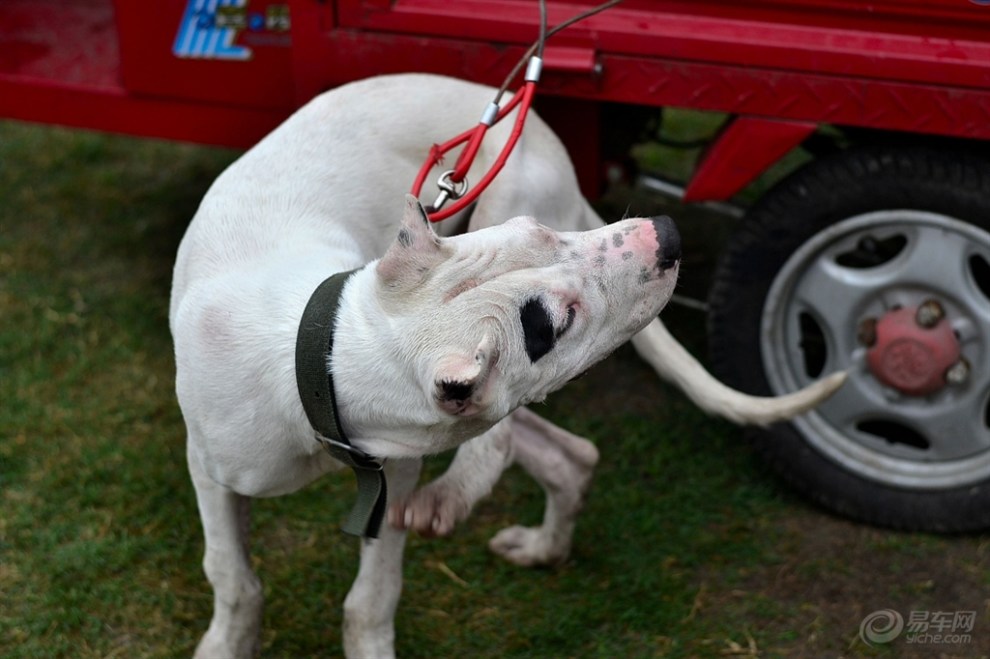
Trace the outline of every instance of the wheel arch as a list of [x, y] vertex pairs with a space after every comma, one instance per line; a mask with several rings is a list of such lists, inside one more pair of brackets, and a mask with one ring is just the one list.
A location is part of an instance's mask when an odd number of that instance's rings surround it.
[[728, 200], [810, 136], [818, 129], [818, 123], [775, 119], [755, 116], [737, 115], [729, 119], [703, 153], [685, 189], [684, 200], [688, 202]]

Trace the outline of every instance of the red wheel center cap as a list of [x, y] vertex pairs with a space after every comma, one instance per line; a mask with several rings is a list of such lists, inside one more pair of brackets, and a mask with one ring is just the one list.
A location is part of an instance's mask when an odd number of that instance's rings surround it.
[[933, 322], [929, 319], [926, 326], [919, 322], [918, 307], [905, 307], [885, 313], [876, 323], [876, 341], [867, 354], [867, 362], [871, 372], [881, 382], [907, 395], [924, 396], [936, 392], [946, 384], [946, 371], [960, 359], [959, 342], [949, 323], [940, 317]]

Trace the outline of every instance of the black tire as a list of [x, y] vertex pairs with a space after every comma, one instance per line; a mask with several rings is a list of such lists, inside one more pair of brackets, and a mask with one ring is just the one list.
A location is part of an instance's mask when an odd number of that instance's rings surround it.
[[[833, 512], [865, 522], [902, 529], [950, 532], [990, 529], [990, 330], [984, 330], [990, 309], [990, 160], [976, 153], [942, 151], [921, 147], [873, 147], [849, 150], [807, 164], [770, 190], [738, 225], [718, 265], [710, 294], [709, 336], [713, 370], [727, 384], [750, 394], [780, 394], [838, 368], [849, 368], [851, 390], [882, 393], [893, 400], [871, 408], [861, 402], [876, 399], [866, 395], [829, 407], [829, 403], [796, 421], [753, 432], [753, 440], [770, 467], [801, 492]], [[862, 351], [852, 349], [857, 332], [852, 301], [835, 314], [849, 323], [831, 319], [828, 300], [846, 300], [829, 294], [825, 278], [808, 275], [834, 266], [821, 260], [834, 259], [858, 282], [849, 295], [861, 295], [862, 319], [890, 300], [944, 297], [952, 318], [977, 336], [959, 340], [971, 367], [968, 378], [956, 389], [945, 388], [927, 398], [902, 395], [882, 386], [863, 364]], [[962, 276], [966, 294], [958, 294], [942, 281], [927, 282], [915, 257], [901, 254], [904, 239], [918, 260], [939, 235], [945, 235], [945, 259], [965, 259]], [[915, 413], [923, 405], [943, 416], [959, 404], [959, 431], [947, 439], [931, 432], [936, 426]], [[888, 281], [874, 293], [864, 284], [876, 271], [904, 274], [904, 280]], [[913, 437], [915, 423], [922, 427], [920, 437]], [[896, 239], [901, 226], [908, 238]]]

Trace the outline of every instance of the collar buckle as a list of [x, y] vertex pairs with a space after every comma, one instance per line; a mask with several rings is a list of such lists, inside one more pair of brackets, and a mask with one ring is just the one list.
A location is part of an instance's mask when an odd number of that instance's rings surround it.
[[341, 451], [352, 459], [344, 461], [353, 467], [369, 471], [383, 471], [384, 467], [384, 460], [377, 459], [360, 449], [348, 443], [346, 443], [316, 433], [315, 438], [326, 450], [333, 458], [340, 459]]

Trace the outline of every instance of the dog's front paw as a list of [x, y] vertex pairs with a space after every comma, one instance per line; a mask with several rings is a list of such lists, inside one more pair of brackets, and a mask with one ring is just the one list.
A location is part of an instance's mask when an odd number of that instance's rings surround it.
[[426, 537], [446, 536], [452, 533], [457, 523], [466, 519], [471, 509], [457, 491], [439, 482], [433, 482], [413, 492], [406, 500], [393, 503], [388, 511], [388, 521], [395, 528], [402, 530], [412, 530]]
[[194, 659], [212, 659], [225, 658], [236, 659], [240, 658], [247, 659], [258, 656], [260, 651], [260, 640], [257, 636], [257, 628], [250, 632], [246, 632], [239, 638], [228, 638], [211, 627], [210, 631], [203, 637], [197, 646], [194, 655]]
[[525, 567], [546, 566], [554, 566], [562, 564], [570, 554], [570, 541], [553, 538], [551, 533], [542, 527], [511, 526], [500, 531], [489, 542], [490, 550], [512, 563]]

